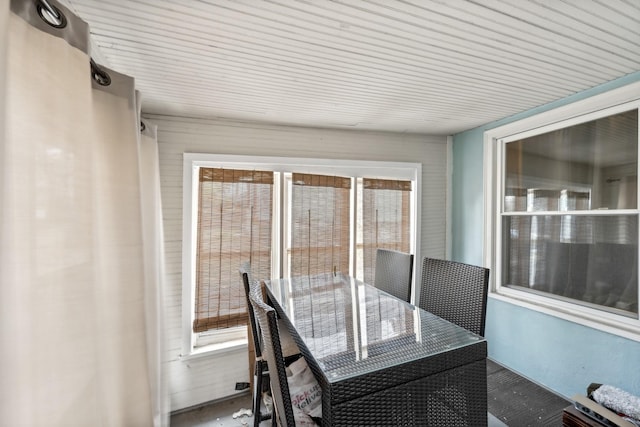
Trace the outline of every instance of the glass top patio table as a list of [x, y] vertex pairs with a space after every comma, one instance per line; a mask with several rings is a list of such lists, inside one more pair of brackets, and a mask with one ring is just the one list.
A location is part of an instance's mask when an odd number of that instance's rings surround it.
[[[269, 298], [280, 315], [288, 325], [305, 356], [312, 357], [317, 371], [330, 383], [387, 369], [467, 347], [473, 351], [465, 351], [471, 361], [486, 357], [486, 344], [484, 338], [360, 281], [345, 275], [328, 273], [317, 275], [265, 281]], [[446, 365], [436, 369], [447, 369]], [[437, 365], [442, 365], [441, 357]]]

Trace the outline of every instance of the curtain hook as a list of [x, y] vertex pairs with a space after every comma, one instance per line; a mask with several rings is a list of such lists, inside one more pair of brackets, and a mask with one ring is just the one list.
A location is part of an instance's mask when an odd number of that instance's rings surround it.
[[146, 130], [146, 126], [144, 122], [142, 121], [140, 121], [140, 132], [144, 132]]
[[93, 78], [99, 85], [104, 86], [109, 86], [111, 83], [111, 79], [108, 73], [107, 73], [98, 66], [92, 58], [90, 59], [91, 73]]
[[57, 8], [49, 3], [48, 0], [38, 0], [37, 9], [39, 15], [41, 19], [51, 26], [55, 28], [63, 28], [67, 26], [67, 21], [65, 15]]

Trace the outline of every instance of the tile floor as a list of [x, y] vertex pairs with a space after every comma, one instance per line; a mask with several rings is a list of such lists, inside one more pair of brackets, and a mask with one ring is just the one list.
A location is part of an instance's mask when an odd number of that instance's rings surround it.
[[[253, 418], [245, 415], [234, 418], [233, 415], [243, 409], [251, 409], [251, 397], [249, 392], [224, 401], [214, 403], [172, 415], [170, 422], [171, 427], [222, 427], [253, 426]], [[506, 425], [492, 415], [488, 413], [488, 427], [506, 427]], [[271, 426], [271, 421], [263, 421], [259, 427], [266, 427]]]
[[[253, 417], [245, 415], [243, 410], [251, 410], [251, 394], [247, 392], [222, 401], [213, 403], [171, 415], [170, 422], [170, 427], [227, 427], [248, 426], [253, 427]], [[259, 427], [266, 427], [271, 426], [270, 421], [263, 421]], [[236, 418], [233, 417], [236, 413]]]

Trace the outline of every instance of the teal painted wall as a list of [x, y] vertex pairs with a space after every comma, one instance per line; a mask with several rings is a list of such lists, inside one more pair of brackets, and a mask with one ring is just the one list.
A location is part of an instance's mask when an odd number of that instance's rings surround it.
[[576, 394], [586, 394], [586, 388], [591, 382], [614, 385], [640, 397], [640, 343], [596, 330], [535, 311], [530, 310], [502, 301], [491, 299], [488, 302], [486, 331], [485, 335], [488, 341], [489, 357], [568, 398]]
[[483, 243], [484, 209], [483, 180], [483, 137], [484, 129], [477, 129], [453, 136], [452, 161], [452, 231], [451, 235], [452, 239], [452, 259], [470, 264], [483, 265]]
[[[488, 304], [486, 334], [489, 345], [489, 357], [533, 380], [569, 398], [577, 393], [585, 394], [587, 386], [592, 382], [612, 384], [640, 397], [640, 342], [626, 339], [508, 303], [490, 298]], [[473, 264], [483, 264], [484, 195], [483, 190], [483, 134], [487, 130], [614, 89], [640, 80], [640, 71], [563, 99], [453, 136], [452, 183], [452, 259]]]

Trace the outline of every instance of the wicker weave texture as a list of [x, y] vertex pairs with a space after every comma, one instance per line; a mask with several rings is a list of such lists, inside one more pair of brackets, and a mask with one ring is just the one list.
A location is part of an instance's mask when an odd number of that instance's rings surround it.
[[400, 299], [409, 302], [410, 300], [413, 264], [413, 255], [398, 251], [378, 248], [376, 252], [376, 261], [375, 278], [374, 283], [375, 287], [388, 293]]
[[333, 383], [374, 372], [388, 371], [402, 365], [461, 348], [474, 348], [483, 339], [469, 331], [366, 284], [352, 280], [347, 276], [329, 274], [322, 277], [286, 279], [268, 282], [267, 289], [276, 308], [301, 349], [316, 360], [324, 375]]
[[486, 369], [487, 343], [483, 338], [463, 328], [390, 295], [374, 287], [345, 276], [331, 274], [270, 281], [266, 284], [269, 298], [299, 347], [322, 388], [323, 410], [323, 425], [455, 425], [481, 426], [487, 423], [487, 406]]
[[489, 273], [489, 269], [482, 267], [451, 261], [425, 257], [423, 261], [421, 288], [419, 307], [479, 335], [484, 337]]
[[240, 269], [240, 274], [242, 279], [245, 292], [248, 313], [251, 326], [251, 332], [254, 345], [254, 349], [255, 357], [254, 362], [255, 382], [253, 386], [252, 409], [254, 416], [254, 427], [258, 427], [261, 421], [271, 419], [271, 413], [262, 413], [261, 408], [261, 403], [263, 384], [263, 380], [269, 381], [268, 370], [266, 361], [262, 356], [262, 345], [260, 339], [260, 332], [252, 305], [249, 298], [250, 290], [250, 268], [249, 263], [243, 263]]
[[281, 426], [294, 427], [295, 423], [286, 372], [285, 363], [279, 336], [277, 319], [275, 310], [263, 302], [262, 295], [258, 282], [256, 285], [251, 285], [251, 291], [249, 295], [250, 302], [256, 315], [262, 336], [263, 348], [263, 355], [266, 360], [270, 374], [270, 379], [273, 401], [274, 401], [275, 411]]
[[[330, 414], [323, 418], [323, 425], [328, 426], [459, 426], [478, 427], [487, 426], [486, 370], [486, 360], [481, 360], [450, 370], [434, 374], [373, 393], [366, 393], [357, 398], [333, 406]], [[331, 396], [323, 396], [323, 405], [328, 404]], [[371, 383], [375, 381], [375, 375], [371, 375]]]
[[262, 357], [262, 346], [260, 340], [260, 332], [256, 322], [255, 314], [252, 306], [249, 299], [251, 278], [250, 277], [250, 265], [247, 263], [243, 263], [240, 268], [240, 273], [244, 288], [246, 297], [247, 309], [251, 326], [252, 335], [252, 339], [254, 343], [255, 352], [257, 357]]
[[390, 388], [396, 387], [419, 378], [427, 377], [486, 359], [486, 341], [481, 341], [473, 345], [454, 349], [411, 362], [397, 365], [383, 370], [374, 371], [366, 375], [362, 375], [331, 384], [331, 400], [334, 404], [354, 399], [364, 394], [375, 393]]

